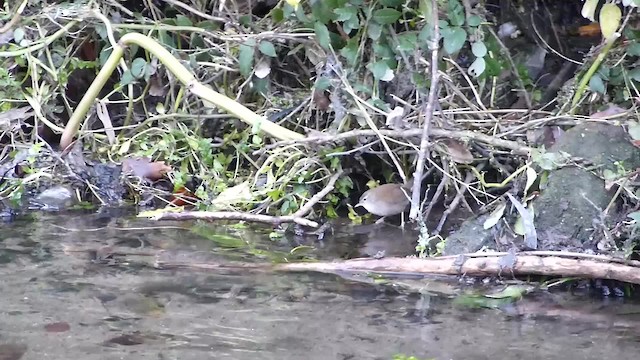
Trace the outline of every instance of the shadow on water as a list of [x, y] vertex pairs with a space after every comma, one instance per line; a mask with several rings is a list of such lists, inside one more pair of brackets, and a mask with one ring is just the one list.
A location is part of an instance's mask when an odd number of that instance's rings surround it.
[[328, 259], [371, 255], [383, 251], [388, 255], [404, 255], [413, 251], [415, 234], [392, 227], [343, 227], [322, 242], [288, 236], [273, 237], [270, 229], [250, 229], [188, 223], [154, 223], [133, 219], [100, 215], [37, 215], [35, 220], [4, 224], [0, 242], [0, 272], [2, 279], [0, 322], [0, 360], [35, 359], [392, 359], [395, 354], [413, 355], [420, 359], [569, 359], [633, 358], [640, 333], [639, 306], [622, 300], [608, 301], [565, 294], [545, 294], [519, 302], [510, 309], [494, 310], [471, 310], [456, 306], [450, 296], [460, 289], [455, 286], [433, 280], [422, 280], [416, 291], [403, 291], [393, 286], [349, 280], [326, 274], [293, 274], [233, 271], [158, 270], [135, 263], [92, 261], [79, 253], [64, 252], [65, 247], [113, 245], [209, 254], [224, 259], [251, 261], [275, 261], [274, 257], [289, 256], [292, 246], [306, 248], [305, 254], [292, 257]]

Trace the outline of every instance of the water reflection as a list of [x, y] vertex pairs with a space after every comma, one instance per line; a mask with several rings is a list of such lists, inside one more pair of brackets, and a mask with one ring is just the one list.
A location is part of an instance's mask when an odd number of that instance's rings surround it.
[[[556, 294], [524, 300], [509, 311], [463, 309], [455, 306], [447, 295], [456, 290], [450, 285], [440, 291], [426, 291], [428, 283], [437, 283], [432, 279], [415, 281], [414, 290], [369, 282], [354, 281], [327, 274], [276, 274], [265, 271], [230, 270], [210, 272], [183, 269], [156, 270], [138, 263], [96, 261], [79, 253], [62, 252], [64, 246], [117, 246], [151, 250], [157, 249], [206, 254], [222, 260], [276, 261], [279, 256], [290, 256], [291, 245], [300, 242], [287, 235], [277, 238], [270, 237], [271, 229], [255, 230], [208, 225], [210, 232], [191, 231], [192, 223], [154, 223], [125, 218], [111, 218], [95, 215], [73, 216], [46, 215], [34, 220], [5, 224], [0, 240], [0, 275], [3, 279], [0, 318], [0, 359], [119, 359], [124, 358], [147, 359], [391, 359], [394, 354], [403, 353], [423, 359], [571, 359], [632, 358], [639, 333], [638, 305], [621, 302], [609, 304], [600, 300]], [[390, 255], [400, 255], [413, 250], [415, 234], [394, 228], [338, 229], [332, 237], [306, 243], [310, 250], [303, 255], [308, 258], [327, 258], [360, 256], [383, 250]]]

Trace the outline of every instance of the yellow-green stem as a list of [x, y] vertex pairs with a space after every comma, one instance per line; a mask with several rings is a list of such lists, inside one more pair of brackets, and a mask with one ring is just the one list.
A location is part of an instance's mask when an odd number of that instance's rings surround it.
[[605, 45], [592, 64], [581, 80], [572, 99], [571, 114], [574, 114], [576, 110], [578, 104], [587, 87], [590, 80], [606, 57], [611, 48], [615, 41], [620, 35], [616, 34], [617, 35], [610, 38], [606, 41]]
[[304, 138], [302, 134], [292, 131], [270, 121], [228, 97], [216, 92], [212, 89], [198, 82], [193, 74], [188, 70], [167, 50], [154, 40], [144, 35], [137, 33], [128, 33], [123, 36], [113, 50], [107, 61], [72, 115], [62, 135], [60, 143], [61, 149], [69, 146], [81, 125], [84, 118], [102, 88], [116, 67], [124, 52], [124, 47], [130, 44], [138, 45], [157, 57], [176, 78], [190, 91], [196, 95], [239, 118], [246, 123], [280, 140], [292, 140]]

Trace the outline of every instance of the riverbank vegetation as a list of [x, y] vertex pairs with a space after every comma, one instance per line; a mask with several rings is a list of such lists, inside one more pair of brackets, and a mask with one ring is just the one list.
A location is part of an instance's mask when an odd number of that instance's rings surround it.
[[[417, 249], [421, 255], [474, 252], [488, 245], [458, 239], [443, 232], [453, 212], [466, 211], [472, 215], [467, 226], [478, 226], [502, 241], [487, 247], [506, 251], [513, 245], [521, 249], [595, 250], [632, 256], [636, 246], [637, 197], [634, 182], [640, 157], [635, 150], [640, 134], [637, 120], [639, 33], [632, 24], [637, 23], [636, 1], [594, 6], [597, 1], [540, 1], [524, 4], [508, 1], [432, 0], [235, 1], [58, 1], [26, 0], [4, 3], [0, 12], [0, 106], [2, 121], [2, 184], [0, 189], [6, 217], [25, 210], [29, 206], [115, 206], [124, 202], [138, 205], [155, 218], [231, 219], [279, 224], [292, 223], [311, 232], [340, 216], [357, 223], [370, 220], [355, 205], [361, 193], [376, 185], [414, 179], [409, 214], [410, 223], [422, 229]], [[572, 219], [570, 228], [550, 223], [548, 219]], [[568, 168], [580, 169], [581, 174], [559, 172]]]

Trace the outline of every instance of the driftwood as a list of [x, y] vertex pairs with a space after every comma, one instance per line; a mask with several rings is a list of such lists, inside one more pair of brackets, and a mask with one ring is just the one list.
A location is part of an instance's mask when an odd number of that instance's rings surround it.
[[[195, 259], [196, 255], [191, 256], [187, 253], [182, 253], [179, 260], [168, 251], [147, 249], [141, 250], [119, 247], [98, 247], [65, 245], [64, 250], [66, 254], [90, 252], [100, 252], [118, 256], [133, 256], [154, 257], [145, 263], [160, 269], [183, 268], [197, 270], [233, 270], [258, 271], [313, 272], [329, 273], [340, 275], [357, 272], [396, 275], [408, 274], [466, 276], [500, 276], [507, 277], [533, 275], [615, 280], [640, 285], [640, 262], [601, 255], [548, 251], [534, 251], [512, 254], [499, 252], [489, 253], [476, 253], [454, 256], [447, 256], [432, 258], [384, 258], [380, 259], [364, 258], [330, 262], [314, 262], [273, 264], [267, 263], [250, 263]], [[508, 266], [503, 265], [505, 256], [513, 256], [513, 263]]]
[[348, 271], [387, 273], [399, 273], [480, 276], [495, 276], [538, 275], [616, 280], [629, 283], [640, 284], [640, 270], [636, 267], [618, 263], [608, 263], [586, 259], [573, 259], [554, 256], [547, 257], [537, 256], [517, 256], [515, 264], [511, 267], [502, 266], [499, 257], [485, 258], [467, 258], [460, 266], [457, 259], [444, 259], [432, 258], [428, 259], [410, 258], [354, 259], [343, 262], [325, 263], [291, 263], [278, 265], [276, 269], [290, 271], [313, 271], [333, 273]]
[[[640, 264], [636, 261], [627, 261], [606, 256], [545, 251], [515, 254], [514, 263], [510, 266], [505, 266], [503, 259], [508, 253], [482, 253], [434, 258], [387, 258], [379, 259], [365, 258], [331, 262], [273, 264], [273, 269], [279, 271], [309, 271], [327, 273], [356, 272], [371, 272], [383, 274], [401, 274], [491, 276], [515, 276], [538, 275], [616, 280], [640, 285]], [[207, 270], [236, 268], [241, 267], [246, 269], [252, 267], [236, 264], [228, 266], [223, 263], [190, 263], [159, 259], [155, 262], [157, 268], [169, 268], [182, 267]], [[266, 269], [263, 265], [255, 264], [255, 268]]]

